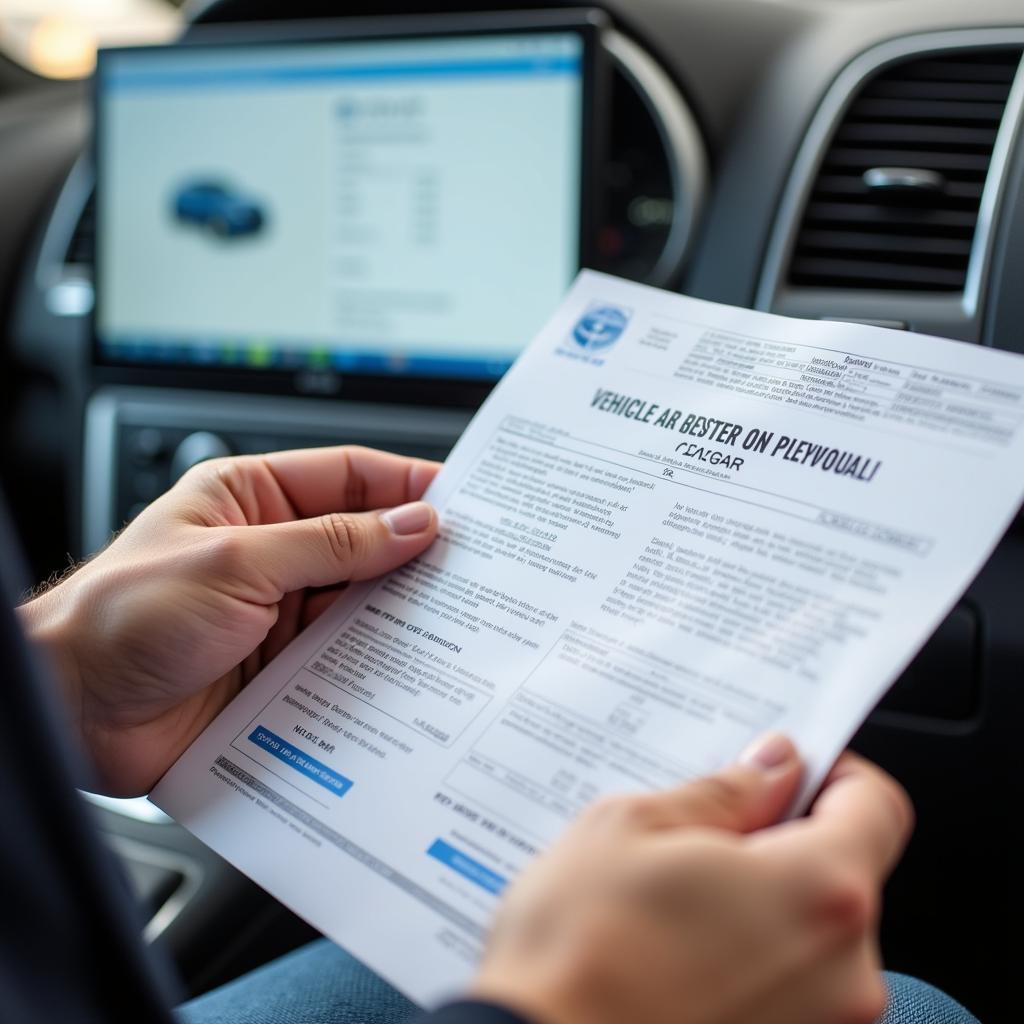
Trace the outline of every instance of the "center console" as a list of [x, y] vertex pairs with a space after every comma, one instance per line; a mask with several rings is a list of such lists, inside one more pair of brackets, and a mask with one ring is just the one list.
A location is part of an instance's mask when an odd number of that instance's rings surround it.
[[361, 444], [428, 459], [443, 460], [473, 414], [469, 409], [377, 405], [358, 402], [327, 403], [322, 400], [134, 386], [111, 386], [93, 393], [87, 407], [84, 440], [83, 540], [87, 551], [103, 546], [115, 526], [132, 518], [190, 467], [208, 458], [332, 444]]

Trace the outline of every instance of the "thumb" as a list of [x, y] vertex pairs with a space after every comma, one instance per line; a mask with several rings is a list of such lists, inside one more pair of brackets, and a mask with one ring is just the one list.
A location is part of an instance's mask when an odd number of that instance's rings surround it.
[[435, 538], [437, 531], [437, 513], [430, 504], [418, 501], [387, 510], [357, 513], [336, 513], [284, 523], [247, 527], [244, 532], [252, 542], [247, 553], [251, 565], [283, 594], [307, 587], [322, 587], [379, 576], [401, 565], [425, 550]]
[[655, 819], [660, 828], [703, 826], [741, 833], [750, 832], [776, 823], [784, 814], [795, 797], [803, 769], [797, 750], [789, 739], [778, 733], [769, 733], [753, 743], [740, 757], [737, 763], [714, 775], [699, 779], [648, 798], [656, 805]]

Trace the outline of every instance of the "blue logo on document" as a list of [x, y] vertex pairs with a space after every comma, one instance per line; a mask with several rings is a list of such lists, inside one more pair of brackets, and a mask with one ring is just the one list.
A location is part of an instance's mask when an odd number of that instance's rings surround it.
[[603, 303], [594, 303], [587, 309], [574, 326], [572, 334], [573, 339], [579, 346], [590, 351], [607, 348], [615, 343], [623, 334], [630, 320], [631, 311], [619, 306]]

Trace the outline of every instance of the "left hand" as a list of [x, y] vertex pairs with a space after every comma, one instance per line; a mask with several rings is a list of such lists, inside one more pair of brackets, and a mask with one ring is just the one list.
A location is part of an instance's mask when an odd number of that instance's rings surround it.
[[356, 447], [340, 447], [214, 460], [193, 468], [167, 493], [151, 505], [110, 545], [62, 583], [18, 609], [29, 636], [49, 650], [57, 665], [72, 715], [105, 792], [120, 795], [147, 793], [172, 763], [250, 679], [337, 596], [339, 585], [384, 574], [427, 549], [437, 533], [437, 513], [420, 499], [439, 468], [438, 464]]

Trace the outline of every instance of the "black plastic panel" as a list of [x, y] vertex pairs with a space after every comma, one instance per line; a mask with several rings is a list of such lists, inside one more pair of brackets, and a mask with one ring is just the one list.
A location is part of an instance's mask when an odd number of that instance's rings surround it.
[[919, 720], [918, 724], [927, 727], [930, 722], [968, 722], [980, 713], [981, 704], [980, 652], [981, 634], [978, 612], [971, 606], [963, 603], [950, 614], [880, 704], [873, 721], [899, 724], [901, 716]]

